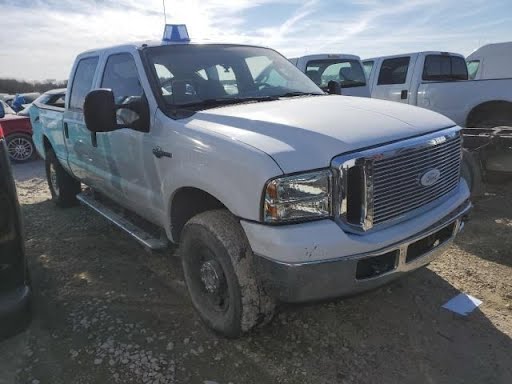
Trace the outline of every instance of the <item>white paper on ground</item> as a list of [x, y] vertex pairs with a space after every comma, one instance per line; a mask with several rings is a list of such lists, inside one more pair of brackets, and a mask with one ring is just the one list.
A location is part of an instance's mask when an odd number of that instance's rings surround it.
[[470, 313], [475, 309], [482, 304], [482, 301], [470, 295], [465, 294], [461, 293], [450, 300], [442, 306], [444, 308], [464, 316], [468, 315]]

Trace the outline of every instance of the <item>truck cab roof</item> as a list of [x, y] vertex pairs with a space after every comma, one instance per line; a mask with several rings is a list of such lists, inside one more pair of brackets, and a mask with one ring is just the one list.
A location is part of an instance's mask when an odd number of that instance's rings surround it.
[[399, 57], [418, 55], [424, 55], [422, 56], [433, 55], [441, 55], [458, 56], [464, 58], [462, 54], [450, 52], [442, 51], [421, 51], [419, 52], [412, 52], [400, 54], [391, 55], [387, 56], [380, 56], [369, 58], [363, 59], [363, 61], [368, 61], [380, 59], [387, 59]]
[[[77, 56], [79, 58], [83, 56], [89, 56], [95, 54], [97, 55], [103, 52], [118, 51], [123, 51], [121, 50], [130, 51], [139, 50], [147, 48], [164, 46], [177, 45], [221, 45], [244, 46], [256, 46], [249, 44], [242, 44], [230, 43], [219, 41], [214, 41], [202, 39], [185, 42], [169, 42], [158, 40], [151, 40], [143, 41], [129, 42], [122, 44], [110, 46], [88, 50], [81, 53]], [[264, 46], [260, 47], [268, 48]]]

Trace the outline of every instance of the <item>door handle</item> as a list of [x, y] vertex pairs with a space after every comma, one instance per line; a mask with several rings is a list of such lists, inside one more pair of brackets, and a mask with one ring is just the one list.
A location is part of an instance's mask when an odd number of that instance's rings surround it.
[[402, 90], [401, 93], [401, 99], [403, 100], [407, 99], [408, 95], [408, 90]]
[[167, 157], [172, 158], [172, 154], [168, 152], [162, 150], [162, 148], [157, 146], [158, 147], [153, 148], [152, 152], [155, 157], [158, 158]]
[[64, 134], [66, 139], [68, 139], [69, 138], [68, 125], [67, 123], [64, 123]]

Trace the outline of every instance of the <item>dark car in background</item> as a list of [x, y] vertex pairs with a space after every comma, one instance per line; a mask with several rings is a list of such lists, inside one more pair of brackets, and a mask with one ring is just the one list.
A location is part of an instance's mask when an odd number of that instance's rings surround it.
[[[20, 209], [4, 136], [2, 129], [0, 127], [0, 339], [10, 336], [26, 328], [30, 320], [31, 309], [31, 291], [29, 281], [29, 276], [25, 254], [23, 230], [21, 220]], [[5, 112], [2, 104], [0, 107], [0, 118], [4, 118]]]

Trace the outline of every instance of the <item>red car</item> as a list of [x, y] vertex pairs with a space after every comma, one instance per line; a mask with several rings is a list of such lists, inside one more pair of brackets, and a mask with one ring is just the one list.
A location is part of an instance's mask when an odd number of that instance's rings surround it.
[[19, 162], [24, 162], [30, 160], [35, 157], [36, 154], [32, 140], [32, 129], [29, 117], [16, 115], [8, 105], [0, 101], [3, 105], [6, 114], [0, 121], [0, 128], [4, 133], [8, 151], [9, 158], [14, 161]]

